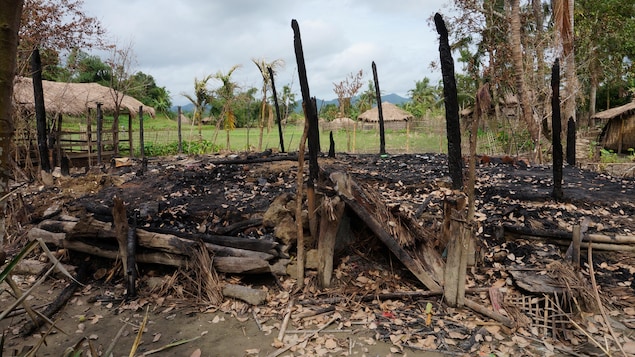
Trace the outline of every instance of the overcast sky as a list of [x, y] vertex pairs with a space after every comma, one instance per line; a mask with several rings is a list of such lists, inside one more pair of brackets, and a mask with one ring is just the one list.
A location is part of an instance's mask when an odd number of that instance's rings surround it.
[[[242, 87], [261, 87], [261, 75], [251, 59], [264, 57], [268, 62], [281, 58], [286, 64], [276, 75], [276, 88], [281, 91], [282, 86], [290, 84], [297, 97], [301, 99], [293, 40], [292, 19], [296, 19], [299, 25], [311, 95], [326, 100], [336, 98], [332, 85], [363, 69], [365, 90], [367, 81], [372, 79], [371, 61], [376, 62], [382, 94], [396, 93], [406, 98], [416, 81], [428, 76], [434, 83], [441, 77], [439, 69], [430, 69], [430, 63], [438, 60], [438, 36], [430, 19], [435, 12], [447, 13], [451, 0], [278, 0], [273, 1], [239, 0], [225, 1], [215, 0], [85, 0], [84, 7], [86, 13], [99, 19], [108, 32], [110, 40], [122, 46], [132, 44], [136, 62], [133, 68], [155, 77], [157, 85], [166, 87], [171, 94], [174, 106], [188, 104], [182, 93], [193, 93], [194, 79], [219, 72], [226, 73], [234, 65], [242, 65], [231, 77]], [[220, 84], [212, 79], [210, 88], [217, 88]]]

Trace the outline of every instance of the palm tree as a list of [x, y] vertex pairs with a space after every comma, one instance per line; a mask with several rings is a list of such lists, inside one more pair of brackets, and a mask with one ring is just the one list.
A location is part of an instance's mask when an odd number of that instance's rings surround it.
[[266, 113], [268, 113], [267, 125], [268, 131], [273, 124], [273, 112], [267, 102], [267, 93], [270, 87], [271, 79], [269, 75], [268, 68], [271, 68], [274, 74], [278, 68], [284, 66], [284, 62], [282, 59], [278, 59], [268, 62], [263, 58], [259, 59], [252, 59], [252, 61], [258, 68], [261, 74], [263, 81], [262, 93], [263, 95], [261, 103], [259, 123], [260, 133], [259, 138], [258, 151], [262, 150], [262, 142]]
[[203, 80], [194, 79], [194, 96], [185, 93], [181, 94], [188, 99], [194, 106], [194, 111], [193, 115], [194, 123], [198, 124], [199, 136], [199, 142], [202, 142], [202, 121], [203, 113], [212, 100], [212, 92], [208, 89], [207, 84], [212, 77], [213, 76], [209, 75], [202, 79]]
[[511, 27], [510, 41], [512, 50], [512, 61], [514, 68], [514, 75], [516, 83], [516, 88], [518, 93], [518, 97], [522, 111], [522, 117], [526, 124], [534, 146], [533, 161], [537, 161], [539, 146], [539, 127], [533, 116], [528, 94], [524, 78], [523, 55], [523, 50], [521, 42], [520, 0], [511, 0], [511, 16], [510, 29]]
[[226, 146], [227, 150], [230, 150], [230, 131], [234, 130], [236, 126], [236, 116], [233, 108], [236, 97], [236, 91], [238, 88], [238, 84], [231, 80], [232, 73], [240, 67], [240, 65], [235, 65], [225, 74], [219, 71], [214, 75], [214, 78], [222, 82], [222, 86], [215, 90], [216, 95], [222, 102], [221, 117], [221, 121], [219, 121], [219, 125], [222, 123], [226, 133]]

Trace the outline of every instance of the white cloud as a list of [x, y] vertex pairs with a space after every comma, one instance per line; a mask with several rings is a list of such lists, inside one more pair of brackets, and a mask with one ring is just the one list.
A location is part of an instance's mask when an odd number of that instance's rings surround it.
[[348, 74], [363, 70], [365, 82], [372, 79], [371, 62], [375, 61], [378, 67], [380, 86], [383, 93], [397, 93], [405, 96], [417, 80], [427, 76], [436, 81], [441, 75], [429, 69], [429, 63], [438, 58], [438, 42], [436, 33], [428, 22], [429, 17], [452, 1], [446, 0], [421, 1], [413, 0], [388, 1], [382, 0], [312, 0], [302, 1], [280, 0], [269, 2], [250, 0], [218, 1], [194, 0], [177, 1], [159, 0], [86, 0], [84, 7], [87, 13], [100, 19], [114, 41], [120, 44], [132, 42], [139, 70], [152, 75], [160, 86], [164, 86], [171, 92], [174, 104], [186, 104], [181, 92], [192, 92], [194, 79], [221, 71], [225, 73], [235, 64], [243, 65], [234, 74], [234, 78], [240, 85], [259, 87], [260, 75], [251, 58], [282, 59], [287, 64], [276, 76], [277, 87], [292, 83], [295, 91], [299, 93], [291, 20], [296, 19], [299, 24], [311, 95], [326, 99], [334, 98], [333, 83], [343, 80]]

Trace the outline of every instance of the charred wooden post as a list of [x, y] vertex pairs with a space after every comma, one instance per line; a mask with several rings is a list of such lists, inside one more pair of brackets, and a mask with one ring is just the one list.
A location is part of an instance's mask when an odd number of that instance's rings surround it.
[[331, 158], [335, 158], [335, 144], [332, 130], [329, 134], [329, 148], [328, 157]]
[[559, 91], [560, 81], [559, 77], [560, 71], [559, 59], [556, 59], [554, 64], [552, 67], [552, 76], [551, 80], [552, 92], [552, 98], [551, 102], [552, 108], [552, 129], [553, 161], [553, 165], [554, 185], [552, 193], [552, 197], [557, 200], [562, 200], [563, 196], [562, 184], [563, 174], [563, 152], [561, 140], [561, 122], [560, 99]]
[[177, 122], [178, 142], [178, 154], [182, 154], [182, 111], [181, 106], [177, 106]]
[[567, 163], [572, 166], [575, 166], [576, 162], [576, 123], [572, 116], [568, 119], [567, 132], [567, 142], [566, 153]]
[[60, 145], [61, 133], [63, 125], [63, 117], [62, 113], [58, 113], [56, 122], [56, 127], [51, 134], [49, 142], [49, 148], [52, 152], [54, 148], [55, 150], [57, 158], [56, 159], [56, 165], [60, 167], [62, 172], [62, 175], [67, 176], [70, 174], [70, 170], [69, 165], [68, 158], [64, 156]]
[[372, 65], [372, 69], [374, 81], [376, 95], [378, 106], [378, 112], [380, 135], [380, 155], [386, 155], [385, 144], [385, 135], [383, 113], [382, 104], [379, 83], [376, 66], [375, 62], [373, 60]]
[[[143, 115], [141, 115], [139, 117], [139, 122], [140, 126], [139, 128], [139, 132], [140, 138], [139, 136], [140, 153], [142, 164], [141, 173], [143, 174], [147, 169], [147, 158], [145, 157], [144, 142], [144, 136]], [[141, 114], [142, 112], [142, 107], [140, 106], [139, 110]]]
[[87, 148], [88, 156], [88, 166], [92, 168], [92, 162], [93, 158], [92, 157], [93, 152], [92, 143], [93, 145], [92, 138], [92, 112], [91, 108], [87, 108], [87, 112], [86, 117], [87, 118], [86, 123], [87, 124], [86, 129]]
[[125, 267], [127, 278], [127, 287], [126, 298], [133, 298], [137, 296], [136, 285], [137, 274], [136, 263], [136, 255], [137, 237], [136, 233], [137, 223], [137, 219], [139, 214], [138, 210], [133, 217], [133, 221], [132, 225], [128, 229], [127, 236], [126, 263]]
[[[317, 156], [319, 151], [319, 135], [317, 111], [315, 102], [315, 98], [311, 98], [307, 77], [299, 26], [297, 21], [293, 19], [291, 25], [294, 32], [294, 47], [298, 69], [299, 79], [305, 113], [305, 129], [308, 130], [307, 136], [309, 149], [309, 175], [307, 185], [307, 203], [309, 210], [309, 220], [311, 233], [315, 238], [317, 235], [317, 222], [315, 214], [315, 192], [314, 185], [318, 178], [319, 168], [317, 160]], [[303, 258], [298, 251], [298, 266], [303, 265]], [[301, 195], [299, 195], [297, 201], [301, 202]], [[298, 239], [298, 246], [300, 250], [300, 242]], [[303, 277], [303, 272], [298, 277]], [[305, 143], [301, 142], [301, 148]], [[299, 239], [301, 234], [299, 231]]]
[[51, 164], [49, 160], [49, 156], [47, 140], [47, 134], [46, 115], [42, 79], [42, 67], [40, 53], [38, 47], [32, 51], [31, 61], [33, 85], [37, 134], [38, 150], [40, 158], [40, 166], [43, 171], [50, 173], [51, 171]]
[[[133, 133], [132, 124], [132, 113], [128, 113], [128, 135], [129, 153], [129, 157], [132, 158], [134, 157], [134, 145], [132, 131]], [[140, 107], [140, 115], [142, 115], [142, 107]]]
[[454, 69], [454, 64], [449, 43], [448, 32], [444, 20], [440, 14], [436, 13], [434, 17], [437, 32], [440, 36], [439, 50], [440, 54], [440, 62], [442, 71], [444, 100], [446, 115], [446, 125], [448, 144], [448, 159], [449, 173], [452, 180], [452, 189], [461, 189], [463, 185], [460, 124], [459, 119], [459, 111], [457, 90]]
[[330, 287], [333, 269], [333, 260], [337, 234], [342, 217], [344, 213], [345, 204], [337, 195], [332, 199], [324, 199], [321, 207], [320, 224], [318, 244], [318, 282], [321, 288], [325, 288]]
[[285, 151], [284, 141], [282, 127], [281, 117], [275, 84], [274, 77], [274, 73], [271, 67], [267, 67], [271, 82], [274, 100], [275, 109], [276, 109], [277, 122], [280, 144], [281, 152], [284, 153]]
[[102, 103], [97, 103], [97, 116], [96, 120], [97, 120], [96, 126], [97, 124], [96, 133], [97, 137], [96, 141], [97, 145], [97, 164], [98, 166], [102, 164], [102, 153], [103, 149], [102, 142], [103, 120]]
[[313, 111], [313, 103], [311, 99], [309, 90], [308, 83], [299, 27], [297, 22], [294, 18], [291, 24], [294, 34], [294, 46], [301, 90], [303, 101], [303, 106], [305, 118], [305, 122], [304, 131], [300, 143], [298, 159], [298, 170], [296, 188], [296, 209], [297, 237], [298, 287], [304, 287], [304, 244], [303, 229], [301, 219], [303, 175], [304, 159], [304, 153], [305, 143], [309, 135], [311, 118]]

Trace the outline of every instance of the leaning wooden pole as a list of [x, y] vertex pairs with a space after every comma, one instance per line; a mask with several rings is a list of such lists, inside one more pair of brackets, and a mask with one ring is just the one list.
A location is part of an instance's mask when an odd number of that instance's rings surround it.
[[379, 83], [376, 66], [375, 62], [373, 60], [372, 65], [372, 69], [377, 101], [378, 115], [380, 135], [380, 155], [386, 155], [385, 144], [385, 130], [383, 112], [380, 88]]
[[314, 187], [318, 177], [319, 171], [317, 156], [319, 149], [319, 141], [318, 120], [315, 99], [310, 96], [302, 45], [299, 27], [297, 22], [294, 18], [291, 23], [294, 33], [294, 47], [298, 69], [299, 79], [305, 113], [305, 126], [308, 122], [308, 135], [307, 135], [309, 151], [309, 174], [307, 184], [307, 203], [309, 214], [309, 224], [312, 237], [317, 237], [317, 224], [315, 191]]
[[434, 17], [437, 32], [440, 36], [439, 50], [441, 67], [442, 71], [444, 100], [446, 115], [446, 125], [448, 144], [448, 161], [449, 173], [452, 180], [452, 189], [461, 189], [463, 185], [461, 142], [458, 99], [453, 59], [451, 53], [448, 36], [448, 31], [442, 16], [437, 12]]
[[560, 98], [559, 88], [560, 84], [560, 78], [559, 80], [560, 70], [559, 59], [556, 59], [552, 69], [552, 76], [551, 80], [552, 92], [552, 98], [551, 102], [552, 108], [552, 124], [553, 166], [554, 184], [552, 193], [552, 197], [557, 200], [562, 200], [563, 196], [562, 182], [563, 178], [563, 150], [561, 140], [561, 121]]
[[142, 167], [141, 172], [142, 174], [146, 171], [147, 167], [147, 159], [145, 155], [145, 151], [144, 148], [145, 144], [144, 139], [144, 130], [143, 121], [144, 123], [142, 112], [143, 114], [142, 107], [141, 105], [139, 108], [139, 125], [140, 123], [139, 130], [139, 136], [140, 154], [142, 162]]
[[284, 153], [285, 151], [284, 141], [282, 127], [281, 117], [278, 100], [275, 86], [274, 73], [271, 67], [267, 67], [269, 74], [271, 82], [273, 95], [274, 99], [274, 104], [276, 111], [277, 122], [279, 137], [281, 152]]
[[306, 140], [310, 131], [311, 119], [313, 112], [313, 103], [311, 99], [308, 84], [299, 27], [297, 22], [294, 18], [291, 23], [294, 34], [294, 46], [297, 64], [305, 118], [305, 122], [304, 131], [300, 142], [298, 160], [297, 186], [296, 209], [297, 237], [298, 282], [298, 287], [303, 287], [304, 273], [304, 243], [303, 230], [301, 220], [301, 206], [302, 198], [303, 176], [304, 149]]

